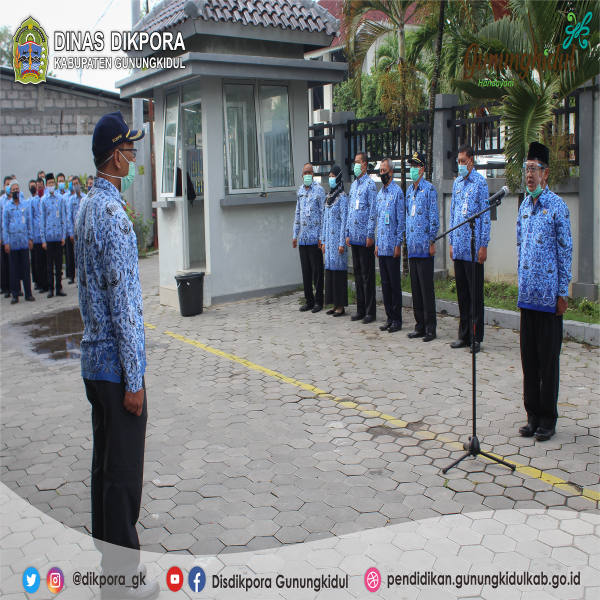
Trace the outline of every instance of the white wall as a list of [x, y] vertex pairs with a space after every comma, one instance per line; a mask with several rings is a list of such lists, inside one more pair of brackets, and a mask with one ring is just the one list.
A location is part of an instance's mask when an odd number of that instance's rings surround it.
[[[37, 178], [37, 172], [42, 169], [47, 173], [51, 172], [55, 175], [60, 172], [64, 173], [67, 179], [69, 175], [95, 174], [92, 151], [92, 135], [34, 136], [27, 136], [1, 136], [0, 141], [0, 173], [2, 177], [12, 174], [16, 175], [23, 193], [27, 195], [28, 181]], [[131, 204], [133, 199], [133, 187], [123, 194], [127, 201]]]
[[[600, 154], [597, 143], [593, 145], [594, 155], [594, 163], [597, 167], [593, 169], [594, 191], [594, 218], [593, 232], [600, 232]], [[593, 257], [593, 276], [596, 283], [600, 282], [600, 236], [598, 233], [594, 236]], [[593, 118], [594, 140], [600, 140], [600, 93], [596, 90], [593, 105]]]

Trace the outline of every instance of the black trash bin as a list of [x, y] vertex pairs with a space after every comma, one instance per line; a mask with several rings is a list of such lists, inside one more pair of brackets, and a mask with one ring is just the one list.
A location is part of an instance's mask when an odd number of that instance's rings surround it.
[[187, 317], [197, 315], [203, 313], [203, 296], [204, 272], [192, 272], [175, 276], [177, 282], [180, 310], [182, 316]]

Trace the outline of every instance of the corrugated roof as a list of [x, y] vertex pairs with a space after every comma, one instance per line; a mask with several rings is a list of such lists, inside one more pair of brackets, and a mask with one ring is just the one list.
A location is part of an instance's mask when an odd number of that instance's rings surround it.
[[[250, 25], [266, 27], [279, 27], [283, 29], [323, 33], [332, 36], [336, 35], [339, 25], [338, 21], [326, 10], [310, 0], [192, 0], [197, 9], [197, 17], [207, 21], [240, 23], [244, 25]], [[196, 18], [194, 8], [188, 0], [164, 0], [134, 27], [134, 31], [143, 31], [148, 33], [165, 31], [182, 23], [191, 17]]]

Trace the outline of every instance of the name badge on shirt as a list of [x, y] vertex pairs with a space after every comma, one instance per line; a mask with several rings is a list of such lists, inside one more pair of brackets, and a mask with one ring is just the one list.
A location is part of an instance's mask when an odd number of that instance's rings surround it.
[[390, 223], [390, 216], [389, 212], [386, 212], [385, 215], [385, 219], [384, 221], [386, 225], [389, 225]]
[[59, 212], [57, 209], [56, 214], [56, 218], [59, 218]]
[[23, 215], [22, 219], [22, 223], [24, 224], [26, 223], [26, 219]]
[[413, 216], [414, 217], [416, 213], [416, 207], [414, 203], [412, 206], [411, 212], [411, 216]]
[[356, 210], [359, 210], [359, 199], [357, 199], [356, 202]]
[[468, 208], [468, 204], [466, 201], [463, 205], [462, 210], [462, 215], [466, 215], [467, 213]]

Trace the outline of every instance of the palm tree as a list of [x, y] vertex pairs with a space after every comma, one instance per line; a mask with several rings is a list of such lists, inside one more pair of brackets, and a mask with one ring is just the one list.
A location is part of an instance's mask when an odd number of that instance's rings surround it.
[[[400, 81], [400, 133], [401, 185], [404, 195], [406, 191], [406, 96], [405, 83], [407, 66], [406, 61], [406, 41], [405, 28], [409, 17], [412, 13], [414, 1], [410, 0], [345, 0], [343, 8], [343, 28], [346, 32], [346, 51], [349, 62], [349, 74], [355, 84], [355, 92], [359, 97], [361, 92], [361, 75], [363, 66], [370, 48], [379, 40], [390, 35], [396, 36], [398, 41], [398, 60], [397, 65]], [[407, 253], [403, 247], [403, 256], [407, 256], [403, 263], [403, 273], [408, 271]], [[376, 11], [380, 13], [385, 17], [382, 21], [378, 21], [373, 18]]]
[[[575, 56], [575, 69], [543, 69], [522, 71], [519, 65], [503, 61], [502, 66], [496, 65], [495, 72], [497, 79], [513, 83], [506, 87], [480, 87], [477, 82], [455, 78], [451, 85], [478, 100], [500, 100], [501, 126], [505, 127], [506, 141], [505, 150], [507, 183], [513, 192], [520, 188], [522, 167], [530, 142], [544, 139], [548, 126], [553, 120], [553, 109], [579, 87], [600, 74], [600, 34], [598, 28], [598, 3], [594, 0], [577, 1], [549, 0], [539, 2], [532, 0], [510, 0], [510, 16], [486, 25], [474, 33], [453, 32], [453, 56], [464, 56], [471, 44], [478, 44], [481, 53], [494, 55], [541, 54], [546, 56], [560, 52], [570, 56], [573, 51]], [[568, 16], [572, 11], [580, 22], [589, 11], [593, 16], [586, 39], [587, 43], [583, 49], [575, 40], [568, 52], [562, 46], [566, 36], [565, 30], [573, 19]]]

